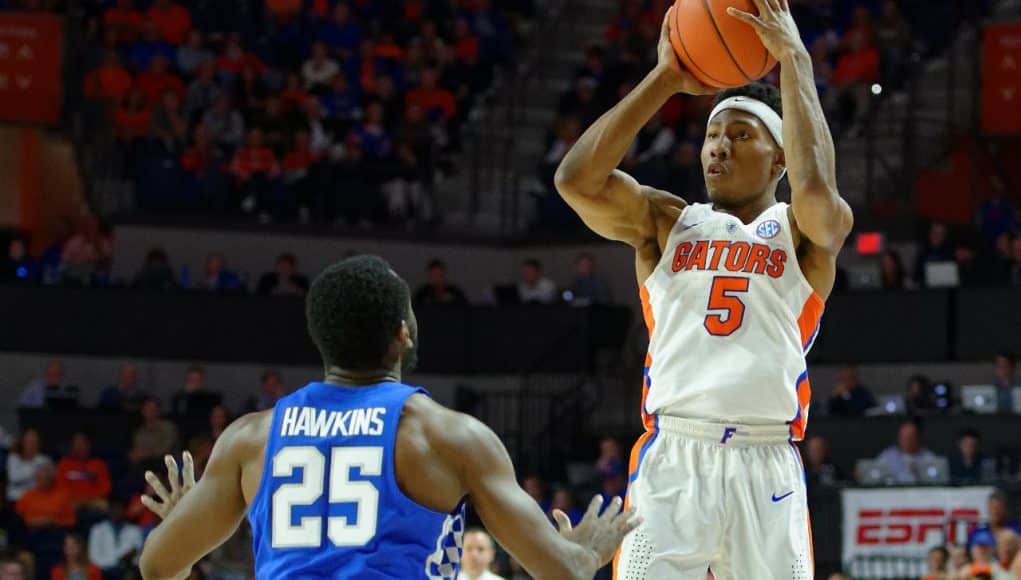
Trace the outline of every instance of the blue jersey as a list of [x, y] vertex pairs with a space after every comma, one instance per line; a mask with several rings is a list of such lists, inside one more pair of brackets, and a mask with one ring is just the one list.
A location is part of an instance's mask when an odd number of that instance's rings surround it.
[[248, 513], [253, 535], [257, 578], [453, 579], [458, 574], [464, 524], [464, 502], [452, 514], [434, 512], [414, 502], [398, 488], [394, 469], [396, 432], [405, 401], [414, 393], [428, 394], [422, 389], [391, 382], [364, 387], [349, 387], [312, 383], [279, 401], [275, 407], [261, 483]]

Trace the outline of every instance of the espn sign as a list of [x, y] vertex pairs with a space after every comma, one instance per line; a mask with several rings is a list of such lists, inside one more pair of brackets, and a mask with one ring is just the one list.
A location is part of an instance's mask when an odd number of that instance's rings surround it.
[[[843, 517], [843, 561], [847, 569], [859, 569], [858, 562], [888, 558], [923, 564], [929, 549], [947, 542], [964, 542], [972, 529], [987, 518], [987, 502], [993, 487], [916, 487], [909, 488], [846, 489], [842, 491]], [[863, 570], [857, 573], [862, 577], [882, 577], [869, 575]]]
[[[892, 546], [916, 544], [926, 546], [963, 542], [980, 521], [980, 514], [978, 510], [969, 508], [948, 510], [936, 508], [934, 509], [892, 509], [887, 511], [867, 509], [859, 510], [856, 543], [860, 545], [885, 545]], [[934, 534], [936, 538], [930, 538], [930, 534]]]

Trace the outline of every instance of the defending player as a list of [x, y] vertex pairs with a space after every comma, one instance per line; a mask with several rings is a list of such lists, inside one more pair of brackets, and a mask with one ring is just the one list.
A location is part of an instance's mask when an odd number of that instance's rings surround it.
[[[713, 92], [681, 68], [669, 41], [668, 20], [663, 20], [657, 65], [633, 91], [585, 132], [563, 161], [555, 177], [559, 192], [591, 229], [605, 237], [627, 243], [636, 250], [636, 268], [650, 341], [644, 380], [642, 417], [647, 431], [632, 450], [628, 500], [646, 521], [640, 530], [625, 539], [615, 569], [617, 579], [703, 579], [708, 565], [718, 579], [811, 579], [812, 551], [802, 464], [792, 441], [802, 439], [811, 399], [804, 357], [817, 331], [824, 304], [834, 284], [836, 256], [852, 226], [852, 211], [836, 190], [833, 143], [817, 95], [810, 59], [785, 0], [755, 0], [759, 16], [733, 11], [729, 13], [755, 28], [767, 49], [780, 61], [783, 102], [775, 88], [755, 84], [721, 93], [709, 118], [701, 157], [710, 204], [689, 204], [669, 193], [641, 185], [616, 168], [642, 127], [674, 93], [706, 94]], [[774, 191], [786, 172], [792, 191], [792, 204], [778, 203]]]
[[149, 535], [140, 560], [144, 578], [186, 578], [195, 562], [231, 536], [247, 513], [253, 533], [257, 578], [451, 579], [457, 576], [464, 525], [464, 502], [469, 496], [484, 523], [509, 553], [539, 579], [590, 578], [609, 561], [623, 537], [639, 522], [616, 501], [597, 517], [602, 500], [594, 499], [583, 521], [573, 530], [565, 514], [558, 513], [559, 535], [535, 503], [518, 485], [506, 450], [493, 432], [474, 418], [442, 408], [420, 389], [401, 384], [401, 371], [414, 363], [417, 329], [407, 286], [380, 258], [360, 256], [330, 266], [314, 281], [307, 298], [308, 329], [324, 360], [325, 382], [310, 384], [279, 401], [274, 410], [247, 415], [234, 422], [217, 441], [207, 467], [196, 485], [190, 455], [184, 455], [183, 485], [173, 458], [166, 457], [172, 489], [168, 492], [151, 472], [145, 475], [163, 503], [144, 497], [143, 502], [165, 520]]

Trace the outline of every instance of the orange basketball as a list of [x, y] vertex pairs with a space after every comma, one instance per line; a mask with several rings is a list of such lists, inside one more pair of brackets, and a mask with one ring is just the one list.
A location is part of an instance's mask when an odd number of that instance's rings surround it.
[[732, 6], [747, 13], [758, 14], [752, 0], [676, 0], [673, 8], [670, 37], [672, 45], [684, 67], [705, 84], [721, 88], [741, 86], [762, 78], [776, 65], [776, 61], [768, 52], [752, 27], [727, 14], [727, 8]]

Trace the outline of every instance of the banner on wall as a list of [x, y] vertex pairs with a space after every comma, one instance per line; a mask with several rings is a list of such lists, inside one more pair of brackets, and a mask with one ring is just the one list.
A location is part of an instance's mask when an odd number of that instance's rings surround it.
[[26, 14], [9, 13], [0, 15], [0, 120], [44, 124], [56, 124], [60, 113], [63, 34], [63, 20], [57, 16], [46, 14]]
[[848, 489], [842, 491], [843, 520], [843, 560], [845, 569], [856, 578], [884, 578], [891, 574], [920, 575], [924, 573], [927, 553], [930, 548], [947, 543], [963, 543], [977, 524], [987, 519], [987, 501], [994, 488], [984, 486], [980, 487], [936, 487]]
[[982, 129], [983, 133], [1004, 134], [1021, 134], [1021, 115], [1016, 114], [1021, 105], [1021, 22], [990, 25], [985, 28], [982, 71]]

